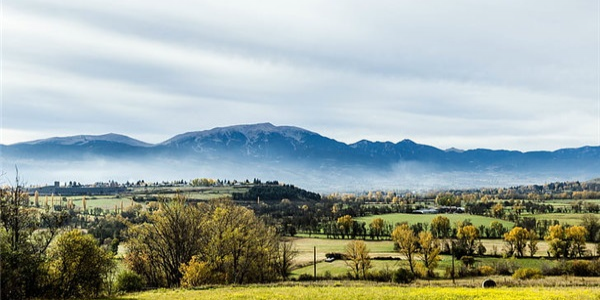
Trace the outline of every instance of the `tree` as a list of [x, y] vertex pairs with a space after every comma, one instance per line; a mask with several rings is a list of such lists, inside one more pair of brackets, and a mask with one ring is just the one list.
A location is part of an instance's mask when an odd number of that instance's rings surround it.
[[600, 222], [599, 217], [593, 214], [585, 214], [582, 218], [582, 223], [581, 225], [585, 227], [588, 232], [588, 241], [595, 242], [600, 241]]
[[505, 229], [501, 223], [497, 221], [492, 221], [490, 225], [491, 232], [491, 236], [490, 237], [500, 238], [501, 237], [504, 235], [506, 230]]
[[570, 246], [570, 256], [573, 257], [577, 256], [581, 257], [584, 256], [586, 248], [586, 237], [588, 233], [586, 228], [582, 226], [574, 226], [568, 227], [565, 231], [565, 237], [568, 242]]
[[112, 255], [100, 248], [96, 241], [91, 235], [87, 235], [78, 230], [72, 230], [59, 236], [55, 244], [49, 249], [48, 258], [49, 280], [53, 288], [51, 293], [61, 298], [86, 297], [95, 297], [99, 295], [103, 288], [105, 277], [114, 266], [112, 260]]
[[180, 266], [190, 261], [192, 257], [200, 252], [202, 243], [206, 243], [202, 225], [201, 210], [187, 203], [185, 197], [178, 195], [171, 201], [165, 198], [160, 199], [160, 208], [150, 216], [150, 222], [132, 226], [128, 229], [129, 243], [129, 252], [125, 257], [125, 261], [133, 271], [145, 277], [147, 283], [152, 286], [175, 286], [179, 284], [181, 277]]
[[495, 218], [502, 219], [504, 215], [504, 208], [502, 204], [500, 203], [498, 203], [493, 206], [492, 205], [491, 212], [493, 217]]
[[437, 205], [442, 206], [454, 206], [458, 207], [461, 205], [461, 201], [460, 198], [459, 198], [454, 195], [450, 193], [445, 193], [441, 194], [437, 194], [435, 201]]
[[345, 236], [349, 236], [350, 230], [352, 229], [354, 221], [350, 215], [345, 215], [337, 219], [337, 223], [338, 227], [342, 233], [342, 240], [343, 238], [344, 240]]
[[356, 279], [358, 279], [362, 276], [363, 279], [366, 279], [367, 272], [371, 267], [370, 253], [364, 241], [359, 240], [355, 240], [350, 242], [346, 245], [345, 251], [345, 255], [346, 259], [345, 262], [352, 270], [354, 274]]
[[443, 239], [444, 238], [448, 238], [450, 235], [451, 227], [449, 218], [439, 215], [434, 218], [433, 219], [431, 223], [431, 231], [434, 237]]
[[374, 236], [379, 240], [383, 230], [384, 226], [384, 220], [381, 218], [375, 218], [369, 225], [370, 231], [371, 229], [372, 236]]
[[508, 246], [507, 250], [507, 254], [510, 255], [516, 254], [519, 257], [523, 257], [525, 248], [527, 244], [529, 238], [529, 234], [528, 230], [521, 227], [515, 227], [509, 232], [504, 234], [504, 239]]
[[465, 250], [467, 255], [472, 256], [475, 252], [475, 247], [476, 241], [479, 237], [479, 231], [475, 226], [471, 225], [462, 226], [458, 226], [457, 235], [460, 244]]
[[[46, 212], [29, 206], [28, 195], [23, 191], [17, 169], [17, 174], [14, 187], [0, 188], [0, 299], [18, 299], [36, 297], [43, 297], [46, 290], [44, 277], [48, 274], [43, 264], [45, 260], [48, 247], [58, 232], [58, 229], [68, 223], [70, 218], [67, 212]], [[45, 230], [37, 230], [43, 227]]]
[[537, 247], [538, 241], [538, 236], [535, 230], [528, 230], [528, 244], [527, 246], [529, 250], [531, 258], [532, 257], [533, 257], [537, 251], [538, 249], [538, 245]]
[[565, 233], [564, 229], [562, 225], [557, 224], [548, 228], [548, 232], [544, 239], [548, 242], [549, 247], [549, 251], [554, 257], [558, 258], [563, 257], [567, 257], [568, 255], [569, 248], [566, 240]]
[[418, 251], [418, 239], [415, 235], [412, 229], [406, 224], [402, 224], [397, 226], [392, 233], [392, 239], [398, 246], [399, 252], [404, 255], [407, 259], [411, 271], [415, 276], [414, 263], [414, 256]]
[[283, 279], [286, 280], [290, 274], [293, 265], [293, 261], [298, 254], [298, 251], [293, 247], [293, 242], [289, 241], [283, 241], [283, 240], [278, 243], [278, 247], [279, 255], [277, 256], [276, 265], [278, 272]]
[[433, 236], [431, 232], [424, 231], [419, 233], [420, 255], [424, 266], [427, 270], [427, 274], [430, 278], [435, 276], [434, 270], [441, 259], [439, 255], [440, 253], [440, 249], [438, 244], [436, 240]]

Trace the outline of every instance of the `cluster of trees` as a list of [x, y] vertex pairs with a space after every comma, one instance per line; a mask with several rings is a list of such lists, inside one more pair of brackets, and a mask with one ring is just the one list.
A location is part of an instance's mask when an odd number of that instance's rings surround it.
[[302, 201], [315, 202], [321, 200], [321, 195], [313, 192], [298, 188], [293, 185], [281, 184], [260, 184], [252, 186], [246, 193], [233, 193], [232, 197], [234, 200], [253, 201], [261, 200], [259, 201], [280, 201], [283, 199], [288, 199], [292, 201]]
[[70, 215], [65, 211], [57, 212], [43, 210], [30, 206], [28, 195], [19, 187], [18, 180], [15, 188], [0, 189], [0, 266], [0, 295], [2, 299], [18, 299], [38, 297], [57, 298], [91, 297], [99, 295], [105, 288], [107, 277], [113, 268], [112, 253], [103, 250], [91, 235], [85, 235], [79, 230], [69, 230]]
[[290, 244], [281, 240], [275, 229], [265, 224], [250, 210], [226, 200], [217, 200], [206, 203], [187, 203], [184, 197], [179, 195], [171, 201], [161, 200], [159, 209], [150, 216], [148, 222], [131, 226], [127, 231], [129, 253], [125, 256], [124, 260], [130, 269], [143, 277], [147, 285], [152, 287], [193, 286], [203, 284], [216, 284], [266, 282], [287, 278], [291, 267], [291, 261], [295, 253]]

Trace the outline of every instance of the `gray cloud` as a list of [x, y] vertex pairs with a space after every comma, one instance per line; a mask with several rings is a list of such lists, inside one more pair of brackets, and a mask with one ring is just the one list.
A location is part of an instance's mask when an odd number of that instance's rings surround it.
[[407, 138], [439, 147], [531, 149], [552, 149], [600, 144], [598, 70], [599, 4], [585, 1], [553, 1], [541, 3], [514, 1], [381, 1], [374, 4], [361, 1], [264, 1], [250, 4], [244, 1], [162, 1], [48, 1], [27, 0], [4, 4], [3, 31], [3, 81], [2, 144], [58, 135], [117, 132], [150, 142], [159, 142], [181, 132], [242, 123], [269, 122], [303, 127], [348, 143], [362, 139], [398, 141]]

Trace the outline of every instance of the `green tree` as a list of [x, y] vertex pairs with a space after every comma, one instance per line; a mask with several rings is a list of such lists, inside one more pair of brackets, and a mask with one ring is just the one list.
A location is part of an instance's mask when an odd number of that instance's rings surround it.
[[355, 240], [348, 243], [345, 248], [345, 255], [346, 259], [345, 262], [352, 270], [354, 274], [356, 279], [362, 278], [366, 279], [368, 269], [372, 268], [371, 267], [370, 251], [364, 242], [359, 240]]
[[28, 196], [21, 187], [19, 177], [17, 174], [14, 187], [0, 188], [0, 299], [18, 299], [36, 297], [42, 297], [47, 289], [45, 285], [47, 272], [43, 265], [48, 247], [58, 233], [60, 228], [69, 222], [71, 216], [66, 212], [52, 212], [44, 211], [29, 206]]
[[406, 224], [402, 224], [397, 226], [392, 233], [392, 239], [398, 246], [399, 252], [405, 256], [409, 264], [411, 272], [415, 275], [414, 262], [414, 256], [419, 252], [418, 237], [414, 233], [412, 229]]
[[61, 235], [57, 238], [56, 243], [48, 250], [48, 262], [49, 278], [50, 284], [53, 288], [51, 293], [60, 298], [87, 297], [95, 297], [99, 295], [103, 289], [105, 278], [114, 266], [112, 259], [112, 255], [100, 248], [96, 241], [91, 235], [87, 235], [78, 230], [72, 230]]
[[582, 217], [582, 221], [581, 225], [585, 227], [588, 232], [588, 241], [595, 242], [600, 241], [600, 221], [598, 217], [594, 214], [586, 214]]
[[182, 275], [180, 271], [181, 264], [189, 262], [193, 256], [199, 253], [206, 238], [203, 233], [201, 209], [193, 205], [186, 203], [185, 197], [178, 195], [171, 201], [164, 199], [160, 199], [159, 209], [150, 216], [150, 222], [132, 226], [128, 229], [129, 243], [129, 253], [125, 256], [125, 261], [131, 270], [145, 277], [146, 282], [152, 286], [175, 286], [179, 284]]

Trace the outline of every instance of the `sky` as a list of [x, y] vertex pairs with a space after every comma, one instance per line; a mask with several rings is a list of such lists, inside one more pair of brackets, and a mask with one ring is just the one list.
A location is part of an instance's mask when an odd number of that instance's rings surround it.
[[452, 147], [463, 149], [485, 148], [530, 151], [600, 145], [600, 5], [598, 1], [357, 1], [279, 0], [243, 1], [163, 1], [23, 0], [2, 2], [1, 35], [1, 98], [0, 145], [58, 136], [119, 133], [150, 143], [159, 143], [179, 133], [232, 125], [268, 122], [301, 127], [348, 144], [362, 140], [397, 142], [406, 139], [444, 149]]

